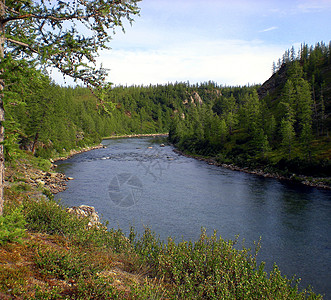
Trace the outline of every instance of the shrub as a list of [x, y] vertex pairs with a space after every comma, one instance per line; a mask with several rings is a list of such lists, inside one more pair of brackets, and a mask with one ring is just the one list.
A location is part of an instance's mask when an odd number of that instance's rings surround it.
[[99, 269], [86, 258], [85, 255], [79, 255], [72, 251], [59, 250], [52, 248], [47, 249], [38, 249], [35, 257], [35, 261], [36, 265], [40, 268], [40, 272], [44, 275], [50, 275], [55, 277], [59, 279], [63, 279], [67, 280], [73, 278], [78, 278], [80, 277], [85, 278], [96, 273]]
[[[13, 296], [18, 296], [22, 294], [30, 276], [29, 268], [26, 266], [20, 266], [0, 264], [0, 299], [14, 299], [14, 298], [1, 298], [2, 295], [1, 292], [4, 293], [10, 291]], [[18, 297], [15, 297], [15, 299], [22, 299]]]
[[87, 246], [89, 245], [107, 247], [111, 247], [113, 251], [118, 253], [128, 251], [132, 248], [128, 240], [123, 234], [121, 230], [116, 230], [112, 229], [108, 231], [105, 225], [96, 226], [86, 229], [89, 222], [89, 218], [80, 218], [67, 212], [66, 208], [53, 200], [39, 199], [41, 200], [29, 200], [25, 202], [24, 208], [28, 224], [27, 228], [33, 231], [60, 235], [70, 238], [71, 242], [77, 245]]
[[31, 200], [25, 201], [24, 208], [29, 229], [33, 231], [41, 232], [51, 234], [57, 234], [66, 236], [70, 236], [78, 234], [82, 229], [86, 227], [88, 220], [84, 218], [79, 219], [77, 216], [67, 213], [64, 207], [63, 207], [58, 203], [54, 201], [43, 199], [37, 200]]
[[269, 276], [264, 270], [264, 264], [257, 266], [256, 259], [259, 248], [259, 242], [254, 253], [250, 249], [244, 248], [240, 251], [234, 247], [237, 241], [226, 241], [216, 236], [216, 231], [212, 236], [208, 237], [203, 229], [198, 241], [194, 243], [183, 241], [176, 244], [170, 237], [165, 245], [148, 229], [141, 239], [134, 242], [137, 252], [140, 256], [142, 261], [151, 264], [151, 275], [163, 278], [169, 284], [174, 286], [173, 291], [175, 297], [181, 299], [305, 299], [309, 296], [313, 299], [321, 299], [314, 294], [306, 291], [299, 293], [297, 285], [293, 281], [282, 276], [276, 265]]
[[85, 300], [96, 299], [124, 299], [119, 297], [120, 292], [115, 289], [111, 284], [111, 283], [100, 277], [96, 277], [88, 280], [79, 279], [75, 288], [71, 293], [71, 299], [87, 299]]
[[24, 227], [26, 223], [22, 212], [22, 208], [20, 207], [14, 210], [9, 214], [4, 216], [0, 216], [0, 245], [2, 245], [9, 242], [21, 242], [23, 237], [25, 236], [25, 231]]

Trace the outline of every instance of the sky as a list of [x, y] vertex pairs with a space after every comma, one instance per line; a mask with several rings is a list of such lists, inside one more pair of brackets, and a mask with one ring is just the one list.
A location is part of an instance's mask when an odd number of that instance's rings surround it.
[[[233, 86], [264, 83], [272, 74], [272, 64], [282, 57], [283, 53], [293, 46], [298, 51], [302, 42], [312, 46], [321, 41], [328, 43], [331, 39], [331, 0], [143, 0], [139, 2], [140, 16], [135, 16], [133, 25], [125, 24], [125, 34], [118, 29], [110, 44], [111, 49], [100, 53], [96, 61], [109, 70], [108, 81], [116, 85], [134, 85], [165, 84], [171, 82], [183, 82], [198, 83], [211, 80], [220, 85]], [[64, 84], [62, 76], [55, 75], [55, 81], [60, 84]], [[72, 81], [66, 79], [67, 84]]]

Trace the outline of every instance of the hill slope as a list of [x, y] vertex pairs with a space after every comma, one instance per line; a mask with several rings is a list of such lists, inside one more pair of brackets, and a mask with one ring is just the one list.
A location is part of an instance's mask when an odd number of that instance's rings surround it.
[[286, 177], [296, 178], [302, 181], [297, 175], [320, 177], [326, 177], [325, 181], [328, 182], [331, 175], [331, 140], [329, 135], [331, 127], [331, 60], [330, 47], [321, 42], [314, 47], [302, 46], [297, 58], [289, 57], [289, 51], [285, 52], [282, 63], [271, 77], [261, 87], [233, 87], [221, 89], [222, 95], [208, 102], [202, 97], [203, 105], [190, 105], [186, 106], [181, 117], [174, 117], [170, 130], [170, 139], [179, 149], [194, 155], [211, 156], [220, 164], [234, 164], [239, 167], [247, 169], [261, 169], [265, 172], [281, 174]]

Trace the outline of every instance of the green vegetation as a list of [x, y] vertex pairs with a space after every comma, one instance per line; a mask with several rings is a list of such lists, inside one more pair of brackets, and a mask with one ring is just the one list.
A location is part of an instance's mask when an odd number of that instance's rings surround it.
[[[80, 87], [60, 87], [51, 82], [48, 77], [24, 61], [16, 61], [16, 67], [12, 70], [5, 93], [5, 106], [7, 115], [5, 151], [7, 159], [15, 159], [19, 154], [18, 147], [43, 158], [49, 158], [64, 155], [72, 149], [99, 143], [102, 137], [118, 135], [165, 133], [169, 131], [169, 139], [179, 149], [194, 155], [214, 157], [219, 164], [234, 164], [243, 168], [258, 169], [287, 176], [301, 175], [319, 177], [330, 177], [330, 111], [331, 107], [329, 47], [320, 42], [314, 49], [303, 44], [297, 59], [284, 57], [284, 62], [268, 81], [261, 86], [227, 87], [219, 86], [211, 81], [198, 84], [180, 83], [152, 86], [109, 86], [102, 90], [102, 103], [93, 95], [101, 91]], [[34, 74], [28, 82], [16, 83], [15, 78], [29, 76], [25, 73]]]
[[[126, 87], [120, 86], [104, 89], [103, 94], [103, 100], [102, 105], [88, 88], [78, 87], [61, 87], [55, 84], [44, 74], [31, 66], [25, 61], [21, 61], [17, 64], [22, 64], [22, 68], [14, 68], [11, 73], [11, 78], [7, 78], [8, 85], [5, 90], [4, 103], [7, 115], [5, 125], [6, 133], [5, 152], [7, 161], [14, 160], [21, 155], [19, 149], [34, 153], [37, 157], [48, 158], [65, 155], [72, 149], [89, 146], [100, 142], [102, 137], [118, 135], [167, 133], [173, 116], [184, 109], [183, 100], [191, 98], [194, 93], [195, 87], [185, 83], [181, 83], [143, 87], [139, 86]], [[202, 84], [198, 87], [207, 94], [208, 84]], [[29, 81], [16, 81], [17, 76], [24, 77], [30, 77]]]
[[[8, 160], [15, 159], [19, 153], [18, 148], [31, 152], [40, 157], [48, 158], [60, 155], [74, 148], [84, 147], [100, 142], [100, 134], [96, 131], [95, 126], [99, 126], [102, 118], [98, 113], [92, 101], [88, 102], [84, 101], [75, 102], [72, 88], [63, 88], [51, 82], [50, 79], [39, 71], [32, 69], [33, 75], [29, 81], [23, 85], [19, 84], [9, 85], [6, 90], [4, 99], [4, 103], [7, 115], [5, 124], [6, 132], [5, 153]], [[26, 95], [21, 94], [22, 89], [25, 91]], [[79, 95], [79, 87], [76, 91]], [[12, 96], [16, 94], [16, 99]]]
[[[39, 138], [40, 128], [46, 125], [44, 119], [52, 113], [57, 115], [59, 111], [52, 111], [52, 106], [48, 111], [38, 110], [38, 106], [48, 103], [47, 91], [43, 89], [45, 80], [35, 73], [31, 66], [44, 69], [49, 67], [54, 68], [63, 74], [80, 80], [89, 86], [98, 87], [103, 87], [105, 83], [106, 71], [102, 68], [97, 68], [95, 57], [99, 50], [108, 48], [108, 43], [111, 39], [111, 34], [115, 32], [115, 27], [124, 30], [123, 19], [132, 24], [132, 16], [140, 13], [137, 4], [140, 0], [115, 1], [62, 1], [0, 0], [0, 215], [2, 215], [4, 199], [3, 195], [4, 163], [4, 143], [11, 144], [6, 138], [4, 132], [5, 110], [3, 97], [5, 88], [9, 86], [9, 90], [6, 91], [10, 103], [17, 103], [32, 95], [31, 91], [36, 94], [35, 102], [32, 98], [30, 102], [34, 109], [29, 109], [31, 123], [27, 124], [26, 133], [34, 132], [34, 139], [31, 146], [33, 153]], [[29, 80], [32, 80], [37, 90], [32, 89]], [[57, 126], [62, 128], [69, 124], [61, 123]], [[102, 103], [102, 92], [98, 98]]]
[[100, 142], [102, 137], [115, 135], [160, 133], [169, 132], [169, 139], [180, 149], [195, 155], [213, 157], [220, 163], [233, 163], [241, 167], [262, 168], [266, 171], [288, 174], [303, 174], [311, 176], [330, 176], [330, 112], [331, 98], [330, 47], [321, 43], [312, 48], [303, 45], [298, 58], [284, 56], [284, 61], [269, 80], [261, 86], [225, 87], [210, 81], [198, 84], [180, 83], [151, 86], [109, 86], [101, 91], [82, 87], [61, 87], [53, 83], [48, 76], [26, 60], [17, 60], [8, 65], [4, 101], [6, 111], [5, 152], [7, 161], [4, 215], [0, 217], [0, 298], [13, 297], [25, 299], [236, 299], [321, 299], [311, 291], [299, 291], [296, 281], [282, 276], [276, 265], [269, 275], [264, 270], [264, 266], [255, 263], [259, 245], [253, 250], [238, 246], [238, 240], [226, 241], [215, 235], [207, 236], [203, 229], [199, 240], [195, 242], [184, 241], [176, 242], [169, 238], [165, 243], [147, 228], [143, 236], [137, 236], [133, 228], [128, 238], [121, 231], [108, 228], [105, 224], [87, 229], [88, 220], [69, 214], [62, 205], [51, 200], [52, 194], [42, 187], [31, 186], [29, 179], [34, 169], [50, 170], [49, 158], [65, 155], [72, 149], [89, 146]]
[[277, 172], [287, 176], [295, 174], [310, 176], [330, 177], [331, 166], [330, 157], [331, 141], [329, 135], [331, 123], [330, 112], [331, 107], [330, 72], [330, 45], [319, 43], [309, 49], [307, 45], [302, 45], [297, 58], [293, 55], [289, 56], [290, 51], [286, 51], [282, 63], [271, 78], [261, 86], [240, 89], [238, 94], [238, 88], [222, 88], [222, 95], [214, 99], [203, 99], [202, 104], [194, 104], [187, 105], [182, 113], [174, 117], [170, 129], [170, 140], [180, 149], [195, 155], [214, 156], [218, 163], [233, 164], [244, 168], [263, 169], [267, 172]]
[[25, 231], [24, 227], [26, 222], [24, 216], [23, 216], [21, 208], [17, 208], [9, 214], [5, 216], [0, 216], [0, 245], [2, 245], [9, 242], [21, 242], [23, 237], [25, 236]]
[[[274, 64], [274, 76], [262, 86], [242, 87], [222, 87], [211, 81], [199, 84], [180, 83], [151, 86], [114, 87], [104, 84], [105, 70], [94, 68], [94, 55], [98, 50], [106, 48], [110, 38], [108, 29], [123, 28], [123, 19], [132, 22], [131, 16], [138, 14], [137, 0], [125, 1], [0, 1], [0, 234], [0, 299], [277, 299], [322, 299], [311, 291], [299, 291], [295, 281], [282, 276], [276, 265], [269, 275], [255, 262], [259, 244], [256, 250], [234, 247], [237, 241], [225, 241], [216, 235], [206, 236], [204, 230], [196, 243], [184, 241], [176, 243], [170, 238], [165, 243], [147, 228], [143, 237], [137, 237], [133, 229], [128, 239], [120, 231], [109, 228], [104, 224], [88, 228], [88, 220], [69, 214], [61, 204], [53, 201], [49, 190], [32, 185], [30, 180], [35, 168], [49, 171], [50, 165], [49, 158], [65, 155], [71, 150], [99, 143], [102, 137], [126, 134], [170, 132], [170, 140], [178, 147], [195, 154], [214, 156], [221, 162], [230, 162], [242, 166], [256, 167], [261, 165], [286, 172], [330, 177], [330, 88], [331, 84], [330, 47], [321, 42], [313, 48], [303, 44], [297, 59], [292, 51], [287, 51], [278, 65]], [[43, 69], [50, 66], [57, 68], [64, 74], [81, 80], [91, 87], [61, 87], [52, 82]], [[3, 149], [6, 162], [5, 206], [2, 198], [4, 165]]]

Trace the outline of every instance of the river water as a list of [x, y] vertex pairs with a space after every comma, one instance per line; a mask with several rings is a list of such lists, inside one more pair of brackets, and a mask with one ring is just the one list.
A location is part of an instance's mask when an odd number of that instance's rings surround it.
[[94, 206], [99, 214], [115, 228], [119, 227], [127, 234], [132, 224], [140, 234], [147, 225], [165, 240], [169, 235], [177, 240], [197, 240], [203, 226], [210, 235], [215, 229], [222, 238], [234, 240], [237, 234], [240, 242], [245, 238], [245, 246], [250, 247], [261, 237], [262, 247], [257, 258], [266, 262], [267, 272], [275, 262], [283, 274], [292, 277], [301, 278], [300, 288], [306, 288], [309, 284], [313, 286], [315, 292], [325, 294], [325, 299], [331, 299], [331, 192], [295, 184], [229, 170], [176, 154], [171, 146], [160, 147], [160, 143], [165, 143], [158, 138], [107, 139], [102, 142], [106, 147], [77, 155], [68, 160], [58, 163], [58, 170], [73, 178], [68, 184], [67, 190], [58, 194], [56, 198], [61, 198], [63, 203], [68, 206], [75, 206], [83, 204]]

